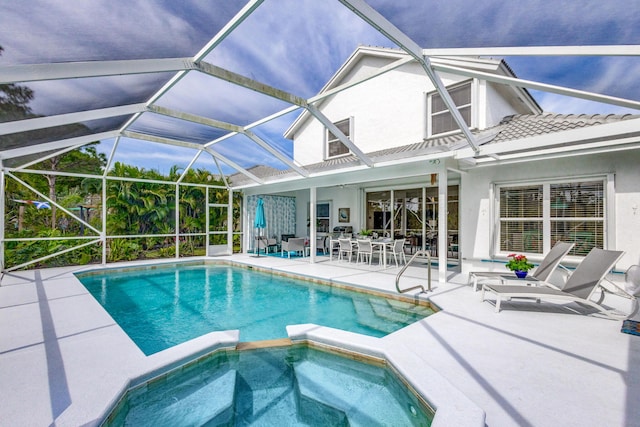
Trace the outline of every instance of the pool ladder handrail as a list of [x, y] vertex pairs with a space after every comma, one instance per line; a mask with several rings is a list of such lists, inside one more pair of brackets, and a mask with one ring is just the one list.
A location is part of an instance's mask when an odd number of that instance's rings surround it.
[[[417, 289], [421, 289], [421, 293], [428, 292], [432, 292], [431, 285], [431, 256], [430, 251], [426, 250], [418, 250], [403, 267], [399, 272], [396, 277], [395, 282], [395, 286], [398, 293], [404, 293], [413, 290]], [[408, 267], [415, 259], [418, 255], [426, 255], [427, 259], [427, 266], [428, 270], [427, 279], [427, 290], [421, 285], [419, 285], [402, 290], [399, 287], [399, 282], [402, 275]]]

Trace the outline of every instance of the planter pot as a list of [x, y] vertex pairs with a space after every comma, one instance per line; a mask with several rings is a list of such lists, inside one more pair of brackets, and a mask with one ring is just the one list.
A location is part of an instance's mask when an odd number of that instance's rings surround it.
[[515, 271], [516, 276], [521, 279], [525, 278], [527, 276], [528, 272], [526, 271]]

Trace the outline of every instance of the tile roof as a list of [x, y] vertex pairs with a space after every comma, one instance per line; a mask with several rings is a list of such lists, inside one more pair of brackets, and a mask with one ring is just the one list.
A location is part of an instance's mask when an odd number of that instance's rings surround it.
[[[632, 119], [640, 118], [640, 115], [567, 114], [543, 113], [544, 114], [514, 115], [504, 117], [498, 125], [481, 131], [473, 131], [475, 135], [486, 144], [516, 140], [528, 137], [541, 135]], [[380, 162], [453, 150], [466, 146], [467, 142], [463, 135], [460, 133], [451, 135], [425, 139], [419, 142], [372, 152], [366, 153], [374, 162]], [[302, 166], [311, 173], [341, 169], [360, 165], [361, 161], [355, 155], [350, 155], [312, 164]], [[287, 176], [297, 176], [296, 172], [289, 170], [279, 170], [265, 166], [257, 166], [248, 170], [266, 181], [281, 179]], [[240, 185], [250, 182], [248, 178], [238, 172], [229, 178], [234, 185]]]
[[499, 133], [491, 142], [500, 142], [519, 139], [527, 137], [540, 135], [587, 127], [607, 123], [618, 122], [623, 120], [639, 118], [640, 116], [628, 114], [624, 115], [616, 115], [612, 114], [606, 115], [596, 114], [590, 115], [582, 114], [578, 115], [574, 114], [563, 114], [546, 113], [537, 115], [515, 115], [506, 117], [495, 127], [499, 129]]

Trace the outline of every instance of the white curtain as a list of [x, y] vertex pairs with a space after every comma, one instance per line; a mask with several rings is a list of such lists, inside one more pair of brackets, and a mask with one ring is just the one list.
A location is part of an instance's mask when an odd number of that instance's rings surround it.
[[280, 243], [280, 238], [282, 234], [294, 234], [296, 230], [296, 201], [295, 197], [278, 196], [270, 195], [252, 195], [247, 197], [248, 212], [250, 229], [249, 232], [250, 242], [253, 242], [257, 234], [257, 229], [253, 227], [255, 216], [258, 197], [263, 199], [266, 222], [266, 228], [262, 231], [262, 235], [268, 238], [276, 238]]

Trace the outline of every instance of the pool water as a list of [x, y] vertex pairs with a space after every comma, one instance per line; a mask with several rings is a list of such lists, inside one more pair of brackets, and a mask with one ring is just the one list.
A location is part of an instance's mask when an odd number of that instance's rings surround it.
[[348, 357], [301, 345], [287, 347], [244, 351], [219, 351], [199, 361], [178, 369], [128, 391], [108, 417], [105, 426], [111, 426], [337, 426], [430, 426], [433, 419], [433, 411], [412, 393], [388, 367], [354, 360]]
[[267, 340], [287, 337], [286, 325], [311, 323], [378, 337], [384, 336], [433, 313], [430, 307], [399, 300], [384, 298], [376, 295], [353, 291], [226, 264], [204, 264], [190, 265], [172, 264], [165, 267], [116, 270], [78, 274], [78, 278], [145, 354], [149, 355], [213, 331], [239, 329], [241, 341]]

